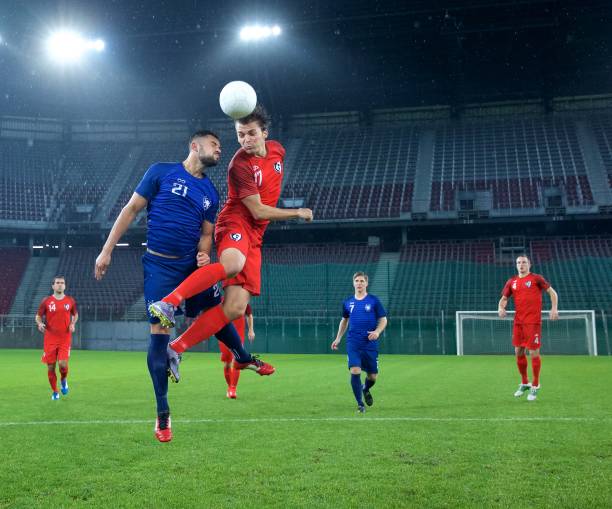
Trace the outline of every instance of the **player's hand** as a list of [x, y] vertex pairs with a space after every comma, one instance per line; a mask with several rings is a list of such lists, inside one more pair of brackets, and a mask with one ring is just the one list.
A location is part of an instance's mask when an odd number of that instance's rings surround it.
[[378, 340], [379, 338], [379, 334], [378, 332], [374, 330], [375, 331], [368, 331], [368, 340]]
[[248, 339], [250, 343], [254, 343], [253, 342], [255, 338], [255, 334], [254, 331], [249, 331], [248, 334]]
[[313, 213], [311, 209], [305, 208], [299, 208], [298, 211], [298, 215], [299, 219], [302, 219], [307, 222], [311, 222], [313, 219]]
[[506, 309], [500, 308], [498, 310], [498, 316], [501, 318], [505, 318], [507, 315]]
[[332, 350], [338, 350], [338, 346], [340, 342], [340, 341], [336, 339], [332, 342], [331, 347]]
[[105, 274], [111, 262], [111, 255], [101, 252], [96, 259], [95, 266], [95, 270], [94, 274], [96, 280], [101, 280]]
[[44, 333], [46, 329], [46, 325], [43, 323], [39, 323], [38, 322], [37, 327], [39, 331], [39, 332]]
[[559, 314], [557, 309], [551, 309], [550, 312], [550, 320], [556, 320], [559, 318]]
[[73, 323], [72, 322], [69, 326], [69, 331], [71, 332], [75, 332], [75, 324]]
[[198, 252], [196, 258], [197, 262], [197, 266], [200, 267], [207, 265], [210, 263], [210, 258], [208, 254], [204, 252], [200, 251], [202, 252]]

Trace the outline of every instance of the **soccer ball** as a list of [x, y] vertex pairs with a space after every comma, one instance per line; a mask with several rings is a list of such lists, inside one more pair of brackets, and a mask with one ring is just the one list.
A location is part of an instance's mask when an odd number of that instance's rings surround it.
[[233, 119], [239, 119], [247, 116], [252, 113], [256, 106], [257, 102], [257, 96], [255, 91], [252, 86], [245, 82], [241, 81], [232, 81], [224, 86], [220, 94], [219, 99], [220, 107], [224, 113]]

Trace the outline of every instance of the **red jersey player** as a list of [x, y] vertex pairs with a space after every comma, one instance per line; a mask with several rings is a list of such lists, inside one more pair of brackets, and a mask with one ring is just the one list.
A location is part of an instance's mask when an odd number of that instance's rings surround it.
[[[232, 352], [220, 341], [219, 346], [221, 354], [220, 358], [224, 365], [224, 374], [228, 387], [226, 394], [228, 398], [233, 399], [237, 398], [236, 390], [240, 375], [240, 370], [236, 369], [231, 365], [234, 358]], [[240, 337], [242, 343], [244, 344], [245, 334], [245, 319], [248, 326], [248, 337], [251, 344], [255, 337], [253, 326], [253, 315], [251, 307], [248, 303], [244, 315], [234, 320], [233, 323]]]
[[[514, 395], [519, 398], [524, 392], [529, 391], [528, 400], [534, 401], [540, 388], [539, 376], [541, 365], [540, 349], [541, 345], [541, 328], [542, 292], [546, 291], [550, 297], [551, 301], [550, 320], [558, 320], [558, 294], [542, 276], [530, 272], [531, 263], [527, 256], [521, 255], [516, 260], [518, 275], [511, 278], [505, 284], [498, 306], [498, 313], [501, 318], [506, 317], [506, 308], [509, 297], [514, 296], [515, 313], [512, 342], [515, 349], [516, 361], [521, 377], [521, 382], [518, 389]], [[526, 350], [529, 350], [531, 359], [533, 379], [531, 385], [528, 378]]]
[[[183, 300], [211, 286], [218, 281], [224, 280], [225, 296], [223, 303], [204, 312], [185, 332], [168, 346], [169, 373], [176, 382], [181, 353], [217, 332], [231, 321], [243, 315], [251, 296], [260, 295], [261, 246], [264, 232], [269, 222], [294, 219], [313, 220], [312, 210], [306, 208], [292, 209], [281, 209], [276, 207], [281, 191], [285, 150], [277, 141], [268, 141], [267, 115], [260, 105], [252, 114], [235, 122], [237, 137], [241, 147], [234, 156], [228, 168], [228, 198], [218, 218], [215, 233], [219, 262], [201, 267], [195, 271], [168, 296], [150, 306], [150, 311], [160, 318], [161, 322], [170, 326], [174, 325], [174, 309]], [[233, 352], [237, 369], [249, 368], [262, 375], [274, 373], [274, 368], [247, 353], [239, 342]]]
[[61, 380], [61, 391], [63, 395], [68, 394], [68, 385], [67, 380], [71, 343], [71, 336], [75, 329], [75, 325], [78, 319], [78, 313], [75, 300], [64, 293], [66, 285], [64, 276], [55, 276], [52, 284], [53, 294], [42, 300], [35, 318], [39, 331], [44, 333], [44, 351], [41, 361], [47, 365], [49, 382], [52, 390], [52, 400], [58, 400], [59, 396], [55, 366], [58, 361]]

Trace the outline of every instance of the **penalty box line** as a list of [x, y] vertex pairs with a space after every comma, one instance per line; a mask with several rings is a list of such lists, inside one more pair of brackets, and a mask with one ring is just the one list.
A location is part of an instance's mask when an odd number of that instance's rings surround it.
[[[580, 417], [561, 417], [557, 416], [543, 417], [416, 417], [376, 417], [355, 416], [351, 417], [296, 417], [215, 419], [216, 418], [188, 419], [173, 419], [173, 424], [221, 424], [244, 423], [275, 423], [308, 422], [316, 423], [335, 422], [436, 422], [460, 423], [464, 422], [469, 423], [488, 422], [493, 423], [516, 422], [597, 422], [612, 421], [612, 417], [608, 418]], [[0, 422], [0, 427], [35, 426], [70, 425], [131, 425], [150, 424], [153, 419], [114, 420], [71, 420], [7, 422]]]

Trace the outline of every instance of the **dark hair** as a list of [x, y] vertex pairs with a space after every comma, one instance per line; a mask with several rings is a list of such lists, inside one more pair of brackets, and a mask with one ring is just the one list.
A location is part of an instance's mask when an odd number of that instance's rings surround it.
[[259, 125], [262, 130], [267, 130], [270, 123], [270, 119], [268, 114], [265, 109], [262, 105], [258, 103], [252, 113], [235, 121], [243, 125], [256, 121]]
[[55, 275], [52, 281], [52, 285], [56, 283], [54, 282], [58, 279], [62, 279], [65, 283], [65, 276], [61, 275]]
[[527, 254], [523, 253], [521, 254], [519, 254], [516, 258], [516, 259], [521, 258], [526, 258], [529, 262], [530, 263], [531, 263], [531, 259], [530, 258]]
[[202, 137], [211, 136], [217, 139], [218, 140], [220, 140], [219, 136], [214, 132], [209, 130], [199, 130], [194, 132], [191, 136], [189, 140], [189, 147], [194, 140], [194, 139]]
[[353, 281], [358, 277], [363, 277], [367, 283], [368, 281], [368, 277], [366, 273], [362, 271], [359, 271], [353, 274]]

